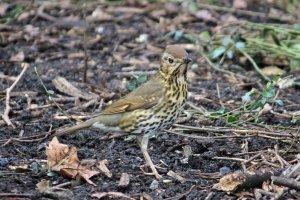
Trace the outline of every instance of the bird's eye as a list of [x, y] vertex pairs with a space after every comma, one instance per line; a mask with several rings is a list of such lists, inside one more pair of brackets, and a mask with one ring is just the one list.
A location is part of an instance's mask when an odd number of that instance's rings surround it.
[[172, 58], [168, 58], [169, 63], [172, 64], [174, 61]]

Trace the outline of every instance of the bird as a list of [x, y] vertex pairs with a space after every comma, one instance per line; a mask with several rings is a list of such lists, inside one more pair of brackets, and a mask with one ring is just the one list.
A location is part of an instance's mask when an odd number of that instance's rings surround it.
[[160, 179], [161, 177], [157, 171], [147, 151], [149, 138], [163, 130], [169, 128], [176, 120], [180, 115], [183, 110], [188, 94], [188, 88], [187, 71], [188, 65], [192, 60], [184, 48], [179, 45], [167, 45], [161, 57], [160, 65], [156, 74], [143, 84], [134, 90], [110, 105], [95, 117], [68, 128], [64, 128], [55, 132], [54, 136], [61, 136], [70, 134], [82, 129], [91, 128], [97, 128], [108, 132], [112, 131], [123, 132], [129, 135], [136, 135], [136, 139], [146, 162], [146, 165], [150, 167], [152, 173], [144, 173], [148, 175], [154, 175], [156, 179]]

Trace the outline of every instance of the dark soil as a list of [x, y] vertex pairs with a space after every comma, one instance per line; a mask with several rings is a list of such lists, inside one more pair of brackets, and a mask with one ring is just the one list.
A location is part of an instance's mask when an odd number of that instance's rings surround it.
[[[62, 27], [51, 21], [32, 15], [20, 20], [16, 17], [10, 22], [11, 28], [0, 28], [5, 39], [1, 40], [0, 55], [1, 73], [7, 76], [18, 76], [22, 70], [18, 62], [7, 62], [10, 58], [22, 51], [25, 57], [21, 60], [29, 63], [30, 67], [13, 92], [31, 91], [38, 92], [36, 96], [28, 97], [24, 95], [12, 96], [10, 102], [12, 109], [9, 116], [16, 128], [8, 127], [2, 120], [0, 124], [0, 138], [3, 144], [10, 138], [26, 137], [43, 134], [51, 129], [71, 125], [70, 120], [61, 120], [54, 116], [62, 116], [60, 109], [55, 106], [39, 109], [28, 109], [28, 102], [40, 106], [52, 104], [35, 71], [35, 67], [48, 90], [54, 91], [53, 97], [66, 96], [54, 87], [52, 80], [57, 76], [62, 76], [83, 91], [97, 93], [99, 101], [83, 109], [71, 101], [59, 103], [66, 114], [77, 116], [91, 116], [99, 113], [106, 104], [129, 92], [127, 84], [135, 79], [139, 71], [149, 76], [159, 67], [160, 51], [153, 50], [155, 46], [161, 50], [168, 44], [187, 44], [188, 40], [181, 38], [177, 41], [165, 35], [171, 31], [178, 30], [198, 34], [204, 30], [213, 30], [219, 23], [206, 22], [192, 17], [183, 3], [162, 5], [156, 9], [164, 14], [121, 12], [109, 13], [115, 18], [88, 23], [87, 34], [88, 69], [87, 74], [88, 84], [82, 83], [84, 70], [83, 41], [82, 27]], [[255, 136], [238, 138], [208, 139], [195, 139], [162, 132], [157, 138], [151, 139], [148, 150], [153, 162], [161, 166], [158, 170], [163, 177], [158, 183], [157, 188], [152, 188], [154, 177], [144, 175], [139, 167], [145, 163], [137, 143], [123, 138], [111, 139], [103, 139], [106, 133], [96, 130], [88, 129], [69, 136], [58, 138], [61, 143], [77, 147], [79, 160], [91, 159], [100, 160], [108, 159], [107, 166], [113, 175], [110, 179], [100, 173], [91, 179], [97, 186], [93, 186], [83, 181], [72, 180], [72, 184], [68, 189], [72, 191], [75, 199], [92, 199], [92, 192], [106, 192], [119, 191], [138, 200], [144, 192], [154, 199], [205, 199], [209, 193], [213, 192], [212, 199], [237, 199], [239, 195], [214, 190], [211, 187], [218, 182], [224, 169], [234, 172], [242, 169], [239, 162], [214, 159], [214, 157], [237, 157], [248, 159], [247, 154], [241, 155], [247, 142], [250, 158], [256, 152], [273, 149], [276, 144], [282, 150], [289, 150], [281, 156], [288, 161], [293, 160], [299, 151], [299, 144]], [[47, 159], [45, 148], [51, 140], [51, 136], [38, 142], [12, 142], [0, 148], [0, 193], [36, 194], [36, 184], [43, 179], [50, 180], [52, 185], [57, 185], [71, 180], [61, 175], [49, 176], [41, 169]], [[229, 76], [215, 71], [206, 65], [195, 49], [187, 49], [198, 67], [191, 67], [189, 74], [190, 94], [189, 102], [213, 112], [221, 108], [216, 87], [218, 83], [221, 99], [227, 111], [236, 108], [240, 105], [242, 96], [253, 88], [260, 90], [259, 86], [265, 84], [250, 66], [238, 72], [249, 77], [249, 85], [239, 86], [239, 81], [234, 82]], [[258, 122], [239, 124], [237, 128], [253, 129], [258, 123], [265, 127], [274, 127], [299, 128], [300, 122], [293, 123], [288, 119], [270, 114], [261, 115]], [[300, 101], [299, 94], [299, 86], [280, 91], [279, 98], [284, 101], [284, 106], [273, 106], [278, 112], [299, 110]], [[83, 19], [84, 14], [81, 4], [76, 3], [64, 7], [61, 4], [43, 11], [60, 19], [69, 16], [77, 16]], [[196, 116], [183, 124], [199, 127], [213, 127], [228, 126], [223, 119], [212, 119]], [[0, 77], [1, 100], [0, 109], [2, 114], [5, 108], [5, 91], [13, 82]], [[122, 173], [129, 173], [130, 183], [126, 188], [119, 188], [118, 183]], [[171, 170], [186, 178], [186, 182], [179, 182], [166, 174]], [[12, 10], [17, 5], [24, 7], [24, 12], [36, 11], [39, 6], [28, 7], [22, 2], [10, 5]], [[222, 135], [211, 132], [184, 131], [185, 134], [208, 136]], [[183, 147], [187, 145], [191, 147], [192, 155], [184, 163]], [[120, 7], [145, 8], [145, 5], [129, 1]], [[268, 10], [268, 5], [253, 5], [248, 8], [255, 11]], [[28, 168], [22, 171], [11, 171], [8, 166], [19, 166], [27, 164]], [[28, 25], [39, 28], [38, 34], [28, 33], [24, 28]], [[148, 34], [147, 42], [137, 43], [136, 39], [142, 34]], [[246, 198], [253, 199], [253, 189], [245, 189], [249, 194], [240, 195]], [[89, 17], [96, 7], [89, 6], [85, 15]], [[158, 24], [160, 14], [165, 20], [165, 28]], [[177, 14], [193, 18], [185, 22]], [[299, 71], [289, 73], [296, 77], [300, 76]], [[97, 42], [92, 42], [99, 34], [101, 39]], [[219, 13], [220, 20], [227, 13]], [[102, 5], [103, 10], [113, 7]], [[234, 16], [241, 20], [246, 16]], [[260, 21], [254, 17], [247, 20]], [[82, 53], [76, 58], [73, 53]], [[80, 103], [85, 104], [86, 100], [80, 99]], [[186, 194], [194, 184], [194, 189]], [[14, 199], [27, 199], [18, 196]], [[294, 198], [287, 193], [286, 197]], [[223, 133], [231, 136], [235, 134]], [[94, 30], [101, 29], [99, 33]], [[192, 109], [186, 105], [187, 110]], [[11, 33], [9, 36], [3, 33]]]

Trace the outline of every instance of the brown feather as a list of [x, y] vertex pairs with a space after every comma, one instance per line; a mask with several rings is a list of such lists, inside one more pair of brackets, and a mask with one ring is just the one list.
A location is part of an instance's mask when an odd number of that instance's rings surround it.
[[187, 56], [187, 53], [183, 47], [179, 45], [168, 45], [166, 48], [166, 52], [170, 54], [175, 58], [183, 58]]
[[147, 109], [152, 107], [157, 104], [158, 101], [162, 95], [163, 94], [162, 87], [163, 81], [162, 83], [161, 78], [157, 77], [159, 76], [158, 74], [153, 77], [147, 82], [142, 85], [135, 90], [128, 94], [124, 97], [108, 106], [101, 114], [106, 115], [120, 113], [128, 112], [133, 111], [137, 109]]

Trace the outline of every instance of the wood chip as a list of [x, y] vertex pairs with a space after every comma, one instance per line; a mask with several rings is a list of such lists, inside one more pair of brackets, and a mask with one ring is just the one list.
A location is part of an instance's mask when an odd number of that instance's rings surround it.
[[99, 161], [97, 167], [100, 171], [100, 172], [109, 178], [113, 177], [112, 176], [112, 174], [109, 170], [106, 165], [108, 164], [108, 160], [106, 159], [104, 160]]
[[121, 176], [118, 186], [124, 188], [128, 186], [130, 182], [130, 178], [129, 174], [126, 173], [122, 173]]
[[175, 173], [175, 172], [171, 170], [166, 174], [169, 176], [173, 178], [182, 183], [186, 182], [186, 179]]

